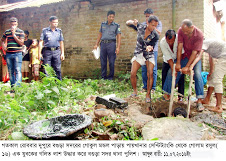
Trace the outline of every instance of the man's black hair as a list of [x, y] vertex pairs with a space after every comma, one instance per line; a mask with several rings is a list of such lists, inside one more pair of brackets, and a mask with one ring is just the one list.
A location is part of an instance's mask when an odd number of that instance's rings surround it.
[[151, 8], [147, 8], [144, 12], [144, 14], [153, 14], [154, 12]]
[[111, 10], [109, 12], [108, 10], [107, 16], [111, 15], [111, 14], [115, 15], [115, 11]]
[[185, 119], [187, 117], [187, 113], [185, 109], [181, 107], [178, 107], [174, 109], [173, 114], [175, 118], [177, 115], [180, 115], [184, 117]]
[[53, 22], [51, 21], [56, 20], [59, 19], [55, 16], [52, 16], [49, 18], [49, 22]]
[[167, 32], [165, 33], [165, 37], [169, 39], [169, 40], [173, 38], [175, 36], [176, 38], [176, 34], [175, 30], [171, 29], [167, 30]]
[[151, 15], [148, 19], [148, 23], [149, 23], [154, 20], [154, 21], [159, 22], [159, 20], [157, 16], [152, 15], [152, 17]]
[[27, 35], [29, 35], [29, 31], [28, 30], [24, 30], [24, 33]]

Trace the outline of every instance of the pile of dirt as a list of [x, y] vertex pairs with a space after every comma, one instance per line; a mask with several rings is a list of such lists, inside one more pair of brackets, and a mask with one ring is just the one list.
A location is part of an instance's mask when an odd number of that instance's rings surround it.
[[193, 122], [188, 119], [173, 117], [167, 117], [163, 118], [159, 118], [155, 119], [151, 122], [147, 123], [142, 129], [142, 134], [144, 139], [147, 140], [151, 140], [155, 138], [157, 138], [160, 140], [202, 140], [205, 133], [204, 128], [204, 127], [199, 126], [197, 122]]

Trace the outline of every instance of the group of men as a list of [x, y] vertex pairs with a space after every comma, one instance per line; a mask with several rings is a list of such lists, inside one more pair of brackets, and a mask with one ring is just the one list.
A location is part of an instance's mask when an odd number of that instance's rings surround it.
[[[177, 73], [176, 79], [176, 83], [178, 83], [179, 93], [178, 101], [182, 101], [184, 93], [184, 74], [190, 74], [190, 70], [194, 70], [195, 89], [197, 97], [197, 110], [200, 111], [204, 110], [203, 104], [208, 104], [213, 90], [215, 90], [217, 101], [216, 107], [210, 110], [217, 112], [222, 112], [222, 97], [223, 89], [222, 80], [225, 74], [226, 60], [226, 46], [225, 42], [218, 40], [206, 40], [203, 42], [203, 32], [193, 25], [191, 20], [185, 19], [178, 31], [178, 35], [174, 30], [169, 30], [165, 33], [165, 37], [161, 38], [160, 45], [164, 59], [162, 71], [162, 87], [165, 93], [161, 99], [169, 100], [171, 91], [173, 64], [176, 63], [175, 69]], [[151, 101], [151, 89], [155, 90], [156, 86], [157, 74], [158, 41], [162, 30], [162, 22], [153, 13], [153, 9], [149, 8], [143, 12], [147, 20], [139, 24], [138, 20], [127, 20], [126, 25], [136, 30], [137, 32], [137, 41], [134, 56], [131, 61], [132, 62], [131, 75], [131, 82], [133, 89], [132, 97], [137, 96], [136, 75], [139, 68], [142, 67], [142, 74], [144, 89], [147, 90], [145, 102], [150, 103]], [[114, 76], [114, 66], [117, 54], [119, 54], [121, 42], [121, 34], [120, 25], [114, 22], [115, 12], [111, 10], [107, 14], [107, 21], [103, 22], [101, 25], [96, 43], [93, 49], [97, 49], [100, 43], [101, 78], [112, 80]], [[43, 63], [48, 64], [54, 68], [58, 79], [62, 80], [61, 71], [61, 60], [64, 60], [64, 47], [62, 30], [58, 28], [58, 18], [55, 16], [51, 16], [49, 20], [50, 26], [43, 29], [41, 34], [38, 53], [39, 55], [38, 59], [43, 58]], [[7, 52], [6, 57], [8, 67], [10, 76], [10, 81], [12, 87], [22, 81], [21, 71], [22, 57], [22, 46], [24, 43], [24, 32], [18, 28], [18, 21], [14, 16], [10, 20], [10, 24], [11, 28], [5, 31], [1, 40], [3, 48]], [[204, 86], [201, 74], [201, 56], [204, 51], [210, 54], [210, 71], [209, 75], [211, 79], [206, 97], [204, 100]], [[213, 67], [213, 62], [212, 58], [219, 59], [214, 69]], [[109, 62], [110, 73], [107, 76], [107, 58]], [[7, 47], [4, 45], [7, 40]]]
[[[26, 59], [22, 56], [22, 46], [23, 46], [26, 41], [27, 43], [29, 33], [18, 28], [18, 19], [14, 17], [13, 17], [11, 18], [10, 19], [10, 29], [6, 30], [3, 35], [1, 39], [1, 43], [3, 48], [6, 52], [6, 60], [8, 68], [11, 86], [12, 87], [14, 87], [14, 85], [19, 85], [22, 80], [22, 75], [21, 71], [22, 63], [22, 59]], [[49, 18], [49, 22], [50, 26], [46, 28], [43, 29], [41, 35], [39, 45], [38, 55], [38, 60], [40, 60], [43, 56], [43, 62], [45, 65], [47, 64], [53, 67], [56, 73], [58, 79], [62, 80], [61, 71], [61, 60], [64, 60], [64, 47], [62, 30], [58, 28], [57, 29], [58, 23], [58, 19], [56, 16], [52, 16]], [[23, 70], [23, 74], [24, 76], [28, 76], [27, 71]], [[12, 93], [15, 90], [11, 90]]]
[[[195, 90], [197, 99], [197, 110], [200, 111], [204, 110], [203, 104], [209, 104], [211, 95], [214, 90], [216, 95], [216, 106], [212, 108], [209, 108], [209, 110], [220, 113], [223, 111], [222, 106], [222, 101], [223, 85], [222, 81], [226, 73], [225, 69], [226, 57], [226, 44], [223, 40], [210, 39], [202, 40], [204, 39], [202, 31], [192, 24], [191, 20], [186, 19], [182, 21], [182, 24], [178, 31], [178, 35], [174, 30], [168, 30], [165, 35], [160, 42], [160, 46], [164, 56], [164, 65], [163, 70], [168, 70], [167, 73], [163, 72], [164, 77], [163, 84], [163, 89], [166, 93], [161, 97], [165, 100], [169, 100], [170, 98], [172, 79], [173, 64], [176, 63], [175, 69], [177, 73], [176, 82], [182, 81], [180, 79], [183, 74], [191, 74], [191, 71], [194, 70]], [[209, 83], [209, 87], [207, 93], [207, 95], [204, 100], [204, 82], [201, 74], [202, 70], [202, 66], [201, 59], [203, 52], [209, 53], [210, 71], [208, 77]], [[184, 87], [183, 83], [182, 83], [178, 84], [179, 92], [184, 95]], [[218, 60], [215, 64], [215, 69], [214, 67], [213, 58], [218, 59]], [[168, 69], [165, 67], [168, 62]], [[185, 81], [182, 79], [183, 82]]]
[[[178, 101], [183, 103], [184, 89], [184, 74], [191, 74], [192, 69], [194, 72], [195, 88], [197, 100], [197, 110], [200, 111], [204, 110], [203, 104], [209, 104], [211, 95], [214, 89], [215, 90], [217, 102], [215, 107], [210, 109], [210, 110], [221, 113], [223, 111], [222, 106], [222, 100], [223, 86], [222, 82], [223, 78], [226, 73], [225, 67], [226, 57], [226, 44], [224, 41], [211, 39], [203, 41], [204, 37], [202, 31], [192, 24], [192, 20], [184, 19], [177, 35], [174, 30], [168, 30], [160, 41], [160, 45], [163, 55], [162, 80], [162, 87], [164, 94], [162, 97], [163, 100], [169, 100], [170, 98], [172, 81], [172, 73], [175, 62], [176, 80], [176, 85], [178, 82], [178, 88], [179, 92]], [[136, 30], [137, 32], [137, 41], [134, 56], [131, 61], [132, 62], [131, 75], [131, 82], [133, 89], [132, 97], [136, 97], [138, 92], [136, 84], [137, 80], [136, 75], [139, 68], [142, 67], [143, 88], [147, 90], [145, 102], [147, 103], [151, 102], [151, 95], [150, 97], [151, 89], [155, 91], [157, 75], [158, 40], [162, 30], [162, 24], [157, 17], [153, 15], [153, 10], [150, 7], [143, 12], [147, 20], [143, 23], [139, 23], [138, 20], [127, 20], [126, 25]], [[112, 79], [114, 74], [114, 64], [116, 56], [119, 52], [121, 37], [121, 33], [119, 25], [113, 22], [115, 14], [113, 11], [109, 11], [107, 15], [107, 21], [102, 23], [99, 31], [99, 35], [94, 48], [95, 50], [100, 42], [100, 57], [102, 73], [101, 76], [104, 79]], [[201, 56], [204, 51], [210, 54], [210, 59], [209, 86], [206, 98], [204, 100], [204, 86], [203, 79], [201, 75], [202, 69]], [[110, 73], [107, 77], [107, 57], [109, 60]], [[213, 58], [219, 59], [214, 68], [213, 67]]]

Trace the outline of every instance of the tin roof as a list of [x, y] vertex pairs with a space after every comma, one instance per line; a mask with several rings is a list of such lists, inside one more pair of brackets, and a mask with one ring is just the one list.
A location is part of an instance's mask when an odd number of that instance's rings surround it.
[[2, 5], [0, 5], [0, 12], [6, 12], [16, 9], [20, 8], [33, 7], [40, 7], [42, 5], [47, 4], [54, 3], [62, 1], [65, 1], [63, 0], [27, 0], [25, 1], [14, 3]]
[[[25, 0], [25, 1], [14, 3], [4, 5], [0, 5], [0, 12], [7, 12], [16, 9], [31, 7], [39, 7], [45, 4], [55, 3], [63, 1], [67, 1], [65, 0]], [[95, 6], [100, 6], [109, 5], [117, 3], [125, 3], [135, 1], [142, 1], [140, 0], [75, 0], [73, 1], [78, 1], [80, 2], [85, 1], [89, 1]]]

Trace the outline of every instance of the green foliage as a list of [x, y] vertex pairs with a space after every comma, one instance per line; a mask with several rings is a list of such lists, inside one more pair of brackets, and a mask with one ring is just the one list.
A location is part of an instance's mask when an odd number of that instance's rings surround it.
[[[93, 130], [101, 133], [105, 133], [107, 130], [109, 135], [117, 134], [118, 136], [118, 140], [142, 140], [141, 133], [141, 131], [133, 126], [131, 126], [131, 122], [130, 122], [123, 120], [118, 116], [117, 118], [109, 117], [103, 117], [101, 121], [102, 122], [94, 122], [93, 125]], [[84, 133], [92, 135], [88, 132], [91, 130], [85, 129]]]
[[[21, 83], [21, 86], [14, 87], [15, 93], [14, 97], [8, 94], [10, 87], [0, 82], [0, 96], [1, 100], [0, 109], [0, 139], [3, 136], [8, 136], [8, 139], [12, 139], [11, 132], [21, 132], [24, 127], [32, 121], [36, 121], [61, 115], [72, 113], [82, 113], [81, 108], [88, 110], [94, 106], [95, 102], [91, 101], [85, 103], [85, 99], [91, 95], [102, 96], [115, 93], [120, 98], [128, 97], [131, 94], [132, 88], [130, 81], [130, 72], [119, 74], [117, 79], [113, 80], [92, 79], [80, 80], [65, 78], [61, 81], [57, 79], [54, 71], [49, 66], [45, 66], [48, 76], [41, 72], [41, 81], [33, 81], [29, 84], [25, 83]], [[90, 127], [85, 129], [84, 133], [89, 136], [91, 135], [91, 130], [96, 130], [101, 133], [105, 133], [107, 130], [111, 134], [117, 134], [119, 140], [138, 140], [142, 139], [140, 130], [135, 128], [132, 124], [127, 121], [123, 121], [123, 119], [110, 117], [106, 118], [103, 118], [101, 122], [95, 122], [93, 129]], [[152, 98], [156, 99], [158, 97], [162, 94], [161, 81], [161, 70], [158, 70], [158, 74], [156, 91]], [[142, 88], [143, 84], [142, 81], [141, 70], [139, 70], [137, 74], [137, 82], [138, 90]], [[187, 90], [189, 82], [189, 77], [186, 77], [185, 82], [185, 94]], [[140, 97], [145, 97], [145, 93], [141, 93]], [[224, 87], [226, 83], [226, 78], [224, 78]]]
[[5, 129], [10, 128], [14, 126], [19, 123], [25, 124], [29, 122], [30, 113], [29, 112], [26, 108], [20, 105], [16, 100], [12, 99], [12, 100], [8, 102], [3, 105], [0, 105], [0, 131], [7, 130]]
[[157, 70], [157, 78], [156, 87], [157, 87], [161, 88], [162, 84], [162, 70]]
[[86, 77], [94, 79], [101, 79], [101, 69], [96, 69], [94, 70], [88, 70], [88, 71], [84, 73], [84, 77]]

